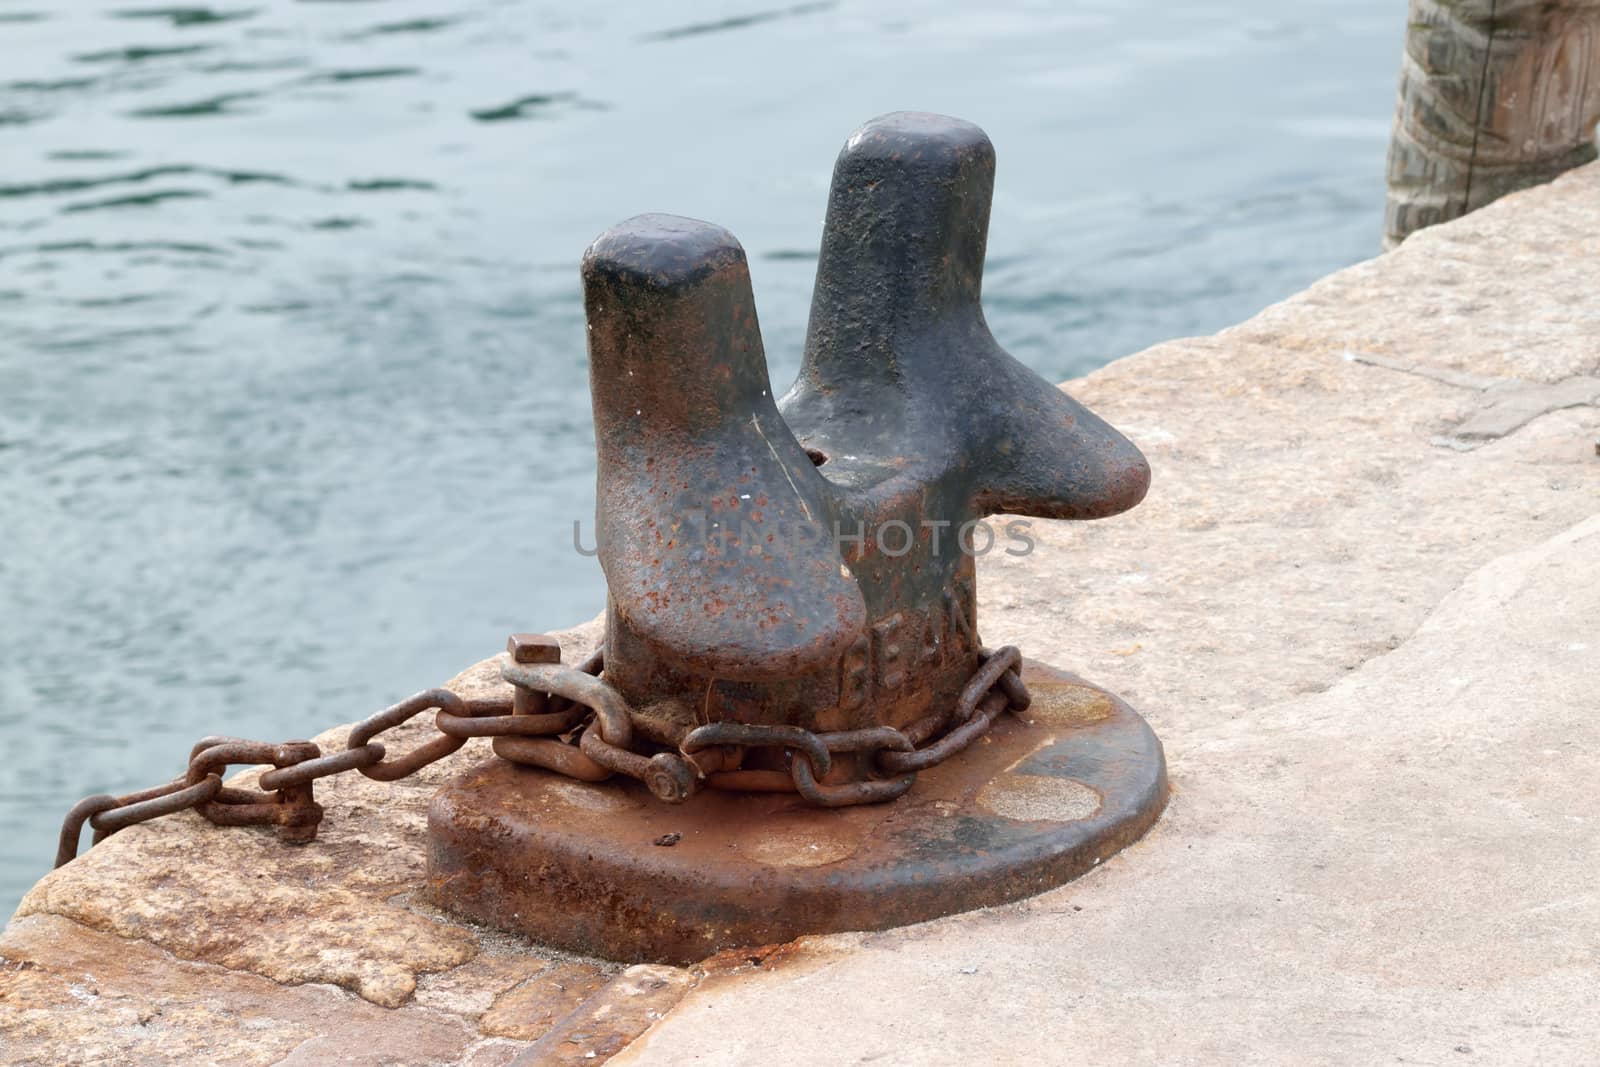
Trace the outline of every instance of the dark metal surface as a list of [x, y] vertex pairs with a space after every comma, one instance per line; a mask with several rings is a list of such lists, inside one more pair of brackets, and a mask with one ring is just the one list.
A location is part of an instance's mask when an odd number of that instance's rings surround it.
[[[1022, 658], [1014, 646], [993, 650], [981, 646], [962, 612], [954, 615], [977, 650], [977, 667], [953, 704], [938, 707], [903, 729], [884, 725], [818, 733], [800, 726], [719, 720], [693, 728], [676, 746], [663, 744], [634, 729], [637, 713], [602, 674], [603, 650], [575, 669], [556, 662], [516, 663], [519, 634], [513, 637], [510, 657], [500, 663], [502, 678], [513, 685], [512, 716], [484, 709], [467, 718], [440, 709], [436, 727], [453, 738], [496, 737], [495, 753], [513, 762], [550, 769], [588, 780], [600, 780], [615, 772], [643, 782], [662, 800], [682, 804], [703, 787], [738, 790], [793, 791], [818, 806], [833, 807], [886, 802], [909, 790], [916, 773], [958, 753], [987, 730], [1000, 711], [1027, 709], [1031, 697], [1016, 672]], [[844, 754], [868, 774], [844, 775], [834, 753]], [[363, 741], [360, 728], [351, 737]]]
[[[1137, 449], [1104, 422], [1000, 349], [985, 326], [979, 296], [995, 165], [992, 146], [978, 127], [942, 116], [899, 112], [870, 122], [849, 139], [835, 167], [803, 369], [781, 404], [771, 390], [743, 249], [730, 233], [710, 224], [658, 214], [630, 219], [597, 238], [583, 262], [599, 465], [598, 548], [609, 586], [605, 678], [634, 710], [634, 727], [648, 739], [673, 747], [707, 721], [799, 726], [816, 733], [912, 724], [954, 704], [981, 660], [969, 625], [976, 609], [974, 560], [957, 542], [969, 523], [995, 512], [1087, 520], [1137, 504], [1148, 484], [1148, 467]], [[873, 777], [872, 761], [844, 758], [832, 773], [842, 782]]]
[[825, 811], [793, 795], [706, 791], [685, 805], [667, 805], [628, 777], [590, 786], [500, 761], [486, 762], [442, 789], [430, 809], [429, 884], [455, 912], [562, 948], [632, 961], [692, 963], [724, 948], [786, 941], [805, 933], [885, 928], [1030, 896], [1083, 873], [1139, 837], [1157, 817], [1167, 797], [1161, 745], [1137, 713], [1112, 695], [1029, 662], [1025, 676], [1035, 697], [1027, 712], [1000, 715], [987, 735], [957, 758], [922, 773], [908, 793], [892, 804]]
[[[84, 820], [98, 835], [191, 807], [217, 825], [272, 825], [286, 842], [310, 841], [322, 816], [313, 781], [352, 770], [379, 781], [399, 780], [483, 737], [499, 757], [443, 790], [430, 809], [430, 881], [441, 906], [564, 947], [616, 958], [690, 962], [723, 948], [833, 930], [881, 928], [1019, 898], [1073, 877], [1143, 833], [1166, 799], [1162, 747], [1136, 713], [1101, 690], [1055, 675], [1037, 697], [1024, 682], [1017, 648], [984, 648], [977, 631], [973, 524], [996, 512], [1070, 519], [1100, 518], [1135, 505], [1149, 482], [1144, 457], [1114, 430], [999, 349], [984, 324], [979, 296], [995, 157], [978, 128], [940, 116], [900, 113], [869, 122], [849, 140], [836, 166], [802, 372], [780, 405], [770, 388], [743, 250], [727, 231], [688, 219], [641, 215], [599, 237], [583, 261], [599, 463], [598, 549], [610, 586], [603, 650], [572, 666], [549, 635], [512, 634], [499, 665], [511, 697], [470, 702], [444, 688], [424, 691], [355, 725], [343, 751], [324, 756], [316, 745], [208, 738], [195, 746], [182, 779], [136, 795], [88, 798], [68, 815], [57, 865], [72, 858]], [[431, 710], [437, 735], [396, 756], [377, 738]], [[255, 791], [222, 786], [228, 766], [272, 764]]]

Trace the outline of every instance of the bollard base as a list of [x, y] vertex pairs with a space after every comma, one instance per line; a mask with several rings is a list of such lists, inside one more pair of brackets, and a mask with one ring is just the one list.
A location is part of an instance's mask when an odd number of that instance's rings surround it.
[[693, 963], [724, 949], [789, 941], [804, 934], [883, 929], [1028, 897], [1069, 881], [1141, 837], [1159, 816], [1168, 795], [1162, 746], [1141, 716], [1112, 694], [1029, 660], [1023, 669], [1034, 703], [1020, 715], [1002, 715], [983, 739], [941, 765], [921, 773], [909, 794], [887, 804], [832, 810], [810, 808], [792, 794], [743, 794], [707, 790], [681, 805], [664, 804], [631, 779], [586, 784], [499, 760], [486, 762], [444, 787], [430, 805], [428, 879], [436, 902], [451, 912], [561, 948], [628, 962]]

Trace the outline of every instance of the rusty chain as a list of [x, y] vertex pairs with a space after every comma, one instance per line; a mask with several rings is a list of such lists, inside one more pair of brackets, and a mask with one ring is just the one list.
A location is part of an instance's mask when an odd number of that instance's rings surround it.
[[[192, 809], [217, 826], [272, 825], [281, 841], [301, 844], [314, 839], [324, 811], [312, 794], [316, 780], [354, 770], [375, 781], [398, 781], [459, 750], [472, 738], [490, 738], [499, 757], [594, 783], [617, 773], [642, 781], [658, 798], [675, 804], [688, 798], [702, 781], [708, 788], [795, 793], [814, 806], [837, 807], [891, 800], [910, 790], [917, 774], [955, 755], [981, 737], [1005, 710], [1024, 711], [1031, 699], [1020, 677], [1021, 654], [1013, 645], [991, 650], [979, 645], [970, 624], [958, 616], [981, 660], [953, 707], [899, 728], [882, 726], [819, 734], [796, 726], [717, 722], [691, 729], [676, 751], [637, 752], [628, 705], [602, 678], [603, 650], [577, 664], [507, 662], [501, 676], [515, 687], [513, 698], [468, 700], [443, 687], [422, 691], [354, 725], [342, 751], [325, 754], [310, 740], [274, 744], [228, 737], [206, 737], [192, 748], [185, 774], [163, 785], [121, 796], [95, 795], [76, 803], [64, 820], [54, 865], [59, 868], [77, 856], [84, 823], [93, 829], [92, 845], [131, 825]], [[438, 736], [394, 758], [378, 737], [431, 709]], [[840, 752], [868, 759], [875, 777], [844, 783], [825, 782]], [[229, 766], [269, 765], [254, 790], [223, 786], [222, 777]], [[787, 763], [787, 770], [742, 767], [749, 749], [776, 750]]]

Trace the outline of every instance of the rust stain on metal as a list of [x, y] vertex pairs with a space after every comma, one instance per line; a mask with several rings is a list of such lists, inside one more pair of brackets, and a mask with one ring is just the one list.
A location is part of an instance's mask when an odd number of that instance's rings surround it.
[[[1150, 471], [1137, 449], [1108, 425], [998, 347], [984, 323], [979, 296], [995, 167], [993, 147], [977, 126], [935, 114], [897, 113], [871, 121], [850, 138], [835, 165], [802, 370], [780, 401], [768, 375], [744, 251], [730, 233], [709, 223], [658, 214], [630, 219], [597, 238], [583, 260], [599, 468], [598, 549], [609, 587], [605, 679], [633, 710], [634, 727], [648, 739], [674, 751], [709, 722], [797, 728], [819, 735], [887, 725], [902, 731], [957, 701], [985, 661], [977, 642], [974, 556], [959, 544], [962, 529], [992, 513], [1093, 519], [1127, 509], [1144, 495]], [[905, 792], [911, 760], [856, 754], [830, 773], [812, 753], [809, 799], [820, 804], [882, 801]]]
[[[1007, 354], [987, 331], [980, 298], [994, 170], [994, 149], [978, 127], [943, 116], [900, 112], [871, 121], [850, 137], [835, 166], [801, 371], [781, 400], [769, 379], [744, 250], [727, 230], [668, 215], [637, 216], [600, 235], [582, 261], [598, 460], [597, 551], [608, 582], [604, 645], [581, 664], [563, 663], [559, 643], [548, 634], [513, 633], [498, 664], [511, 696], [466, 700], [446, 688], [425, 690], [355, 725], [343, 749], [206, 738], [173, 783], [123, 797], [89, 797], [63, 827], [58, 863], [72, 859], [84, 821], [98, 836], [188, 807], [219, 824], [272, 826], [285, 842], [309, 842], [323, 813], [312, 794], [316, 779], [352, 770], [381, 782], [404, 778], [480, 738], [499, 756], [450, 784], [430, 806], [429, 885], [446, 908], [563, 947], [629, 961], [689, 963], [730, 946], [786, 942], [803, 933], [882, 928], [1023, 897], [1075, 876], [1145, 831], [1167, 797], [1162, 748], [1140, 716], [1108, 693], [1025, 662], [1015, 646], [985, 647], [978, 634], [975, 556], [994, 548], [991, 514], [1091, 520], [1134, 507], [1147, 490], [1150, 470], [1139, 450], [1101, 419]], [[600, 1056], [634, 1023], [613, 1023], [679, 980], [663, 971], [591, 996], [597, 1028], [560, 1039]], [[430, 712], [436, 733], [402, 754], [385, 747], [387, 732]], [[228, 766], [270, 763], [256, 792], [221, 785]]]
[[516, 633], [509, 636], [507, 650], [514, 662], [522, 664], [543, 663], [559, 663], [561, 659], [561, 652], [559, 643], [552, 635], [540, 634]]
[[994, 513], [1087, 520], [1123, 512], [1144, 497], [1150, 471], [1141, 453], [1114, 429], [1002, 350], [984, 324], [980, 296], [994, 169], [994, 149], [978, 127], [942, 116], [900, 112], [870, 122], [849, 139], [835, 166], [801, 374], [781, 400], [769, 378], [744, 249], [714, 224], [666, 215], [636, 216], [599, 236], [582, 259], [598, 461], [597, 550], [608, 584], [603, 660], [588, 671], [522, 655], [532, 638], [514, 637], [502, 672], [530, 720], [551, 701], [587, 716], [576, 749], [614, 777], [592, 789], [616, 804], [582, 802], [535, 771], [487, 764], [443, 791], [430, 811], [430, 885], [447, 908], [563, 946], [627, 960], [687, 962], [732, 945], [787, 940], [802, 932], [879, 928], [1024, 896], [1075, 875], [1143, 830], [1162, 808], [1166, 786], [1161, 747], [1133, 710], [1093, 687], [1056, 680], [1041, 701], [1023, 684], [1019, 649], [984, 647], [977, 630], [976, 523]]
[[854, 854], [860, 848], [860, 842], [845, 834], [819, 832], [815, 826], [804, 829], [786, 827], [781, 819], [774, 819], [775, 825], [746, 843], [738, 844], [739, 851], [756, 862], [771, 867], [819, 867], [838, 862]]
[[[882, 929], [1029, 896], [1081, 874], [1140, 836], [1159, 814], [1167, 793], [1159, 742], [1137, 714], [1113, 697], [1111, 714], [1045, 734], [1008, 714], [995, 722], [987, 742], [920, 774], [911, 792], [893, 804], [829, 810], [812, 807], [793, 794], [705, 791], [687, 805], [666, 804], [633, 779], [622, 777], [584, 787], [499, 762], [486, 763], [440, 792], [430, 810], [429, 882], [433, 893], [462, 915], [568, 949], [630, 961], [688, 964], [730, 947], [786, 942], [805, 933]], [[1102, 803], [1085, 818], [1020, 821], [985, 809], [976, 799], [994, 779], [1006, 774], [1071, 780], [1098, 793]], [[610, 810], [580, 808], [556, 797], [567, 790], [618, 797]], [[1030, 662], [1026, 681], [1042, 702], [1058, 682]], [[667, 832], [683, 835], [672, 848], [655, 847], [653, 840]]]

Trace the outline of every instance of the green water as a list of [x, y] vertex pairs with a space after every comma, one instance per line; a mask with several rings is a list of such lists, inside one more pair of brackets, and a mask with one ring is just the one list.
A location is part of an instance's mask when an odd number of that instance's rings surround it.
[[1405, 9], [1389, 0], [1011, 3], [608, 3], [239, 0], [217, 8], [79, 0], [0, 0], [0, 916], [48, 865], [60, 813], [85, 792], [122, 791], [171, 777], [194, 740], [210, 732], [289, 739], [362, 716], [500, 648], [508, 631], [563, 627], [599, 610], [599, 566], [571, 550], [571, 520], [593, 513], [592, 444], [576, 263], [589, 239], [617, 220], [649, 209], [702, 217], [733, 229], [749, 253], [775, 382], [786, 386], [797, 363], [832, 157], [857, 123], [889, 109], [940, 110], [984, 125], [1000, 156], [985, 293], [990, 325], [1003, 344], [1051, 379], [1068, 377], [1168, 337], [1214, 331], [1377, 249], [1385, 150]]

